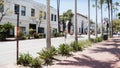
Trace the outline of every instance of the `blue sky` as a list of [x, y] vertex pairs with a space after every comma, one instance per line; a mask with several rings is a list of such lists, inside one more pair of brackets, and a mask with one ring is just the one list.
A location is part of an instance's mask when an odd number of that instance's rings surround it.
[[[60, 6], [60, 14], [61, 14], [67, 10], [70, 9], [72, 9], [73, 13], [74, 11], [74, 0], [59, 0], [61, 1]], [[87, 9], [88, 4], [87, 1], [89, 0], [76, 0], [78, 1], [78, 6], [77, 4], [78, 9], [77, 12], [82, 14], [86, 16], [88, 15], [88, 7]], [[91, 0], [91, 16], [91, 20], [95, 21], [95, 14], [96, 16], [95, 12], [95, 8], [92, 7], [93, 4], [95, 3], [94, 0]], [[56, 7], [57, 3], [56, 5], [57, 1], [58, 0], [51, 0], [51, 6], [55, 8], [56, 8]], [[105, 18], [108, 17], [107, 12], [107, 8], [105, 11], [105, 7], [103, 11], [104, 11], [104, 16]], [[46, 0], [34, 0], [41, 3], [46, 4]], [[98, 23], [100, 23], [100, 10], [98, 10]], [[120, 0], [113, 0], [115, 3], [115, 1], [120, 2]], [[119, 8], [118, 6], [119, 10], [120, 8], [120, 6]], [[120, 10], [119, 11], [117, 12], [120, 12]]]

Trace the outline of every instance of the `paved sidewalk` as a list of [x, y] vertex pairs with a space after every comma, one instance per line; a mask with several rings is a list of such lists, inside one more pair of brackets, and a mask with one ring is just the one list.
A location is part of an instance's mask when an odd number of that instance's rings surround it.
[[58, 62], [54, 65], [46, 67], [43, 68], [120, 68], [120, 38], [112, 38], [114, 39], [110, 39], [106, 41], [104, 41], [93, 46], [89, 48], [88, 48], [82, 52], [80, 52], [74, 53], [72, 57], [65, 58]]
[[[42, 67], [45, 68], [120, 68], [120, 38], [112, 38], [114, 39], [110, 39], [106, 41], [104, 41], [100, 43], [96, 44], [91, 47], [87, 48], [83, 51], [81, 52], [77, 52], [73, 54], [73, 56], [69, 57], [65, 58], [67, 57], [63, 57], [59, 59], [62, 60], [55, 63], [57, 64], [53, 65], [47, 67], [47, 66]], [[24, 67], [19, 67], [14, 64], [10, 64], [6, 65], [0, 66], [0, 68], [22, 68]], [[26, 68], [25, 66], [24, 68]]]

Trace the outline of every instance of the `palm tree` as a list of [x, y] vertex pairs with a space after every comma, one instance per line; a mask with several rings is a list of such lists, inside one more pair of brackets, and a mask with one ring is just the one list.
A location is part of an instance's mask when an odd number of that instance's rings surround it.
[[[107, 2], [108, 12], [108, 19], [109, 29], [110, 37], [111, 35], [111, 30], [110, 17], [110, 0], [105, 0], [106, 4]], [[108, 31], [107, 32], [108, 34]]]
[[47, 8], [47, 29], [46, 38], [47, 48], [48, 50], [51, 46], [51, 37], [50, 32], [51, 34], [50, 27], [50, 0], [46, 0]]
[[111, 28], [111, 34], [110, 32], [111, 36], [109, 37], [113, 37], [113, 7], [112, 0], [110, 0], [110, 4], [111, 10], [111, 26], [110, 24]]
[[90, 41], [90, 0], [88, 0], [88, 38]]
[[103, 8], [104, 0], [99, 0], [98, 3], [100, 4], [101, 14], [101, 36], [103, 36]]
[[77, 33], [77, 0], [75, 0], [75, 42], [78, 42]]
[[95, 29], [95, 35], [97, 39], [97, 0], [95, 0], [96, 8], [96, 18]]
[[59, 27], [60, 23], [59, 13], [60, 7], [60, 0], [57, 0], [57, 9], [58, 21], [58, 28], [60, 32], [60, 25]]

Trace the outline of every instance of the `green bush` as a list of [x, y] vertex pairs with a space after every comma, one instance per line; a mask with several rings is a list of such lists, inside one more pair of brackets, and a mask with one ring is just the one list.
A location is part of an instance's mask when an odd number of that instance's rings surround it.
[[97, 40], [99, 42], [100, 42], [104, 39], [102, 37], [98, 37]]
[[40, 58], [36, 58], [32, 60], [31, 65], [32, 68], [42, 68], [41, 63], [39, 59]]
[[83, 44], [79, 42], [73, 42], [69, 45], [72, 47], [73, 51], [82, 51]]
[[92, 42], [88, 40], [86, 40], [85, 43], [86, 47], [93, 45], [92, 44]]
[[14, 27], [11, 23], [7, 22], [9, 23], [6, 23], [2, 25], [0, 25], [0, 40], [2, 41], [6, 40], [6, 37], [8, 37], [8, 33], [7, 33], [9, 29], [13, 29]]
[[42, 50], [42, 51], [37, 54], [39, 54], [39, 58], [43, 60], [45, 62], [42, 64], [49, 66], [47, 65], [51, 65], [53, 61], [52, 62], [53, 58], [53, 55], [50, 50]]
[[29, 53], [25, 54], [21, 54], [19, 58], [18, 59], [17, 64], [19, 64], [25, 66], [30, 66], [31, 62], [32, 62], [32, 58]]
[[58, 49], [58, 53], [62, 55], [63, 56], [70, 56], [70, 53], [71, 49], [69, 45], [65, 44], [61, 44]]
[[39, 34], [40, 35], [39, 33], [35, 33], [33, 34], [34, 38], [40, 38]]
[[51, 46], [50, 51], [53, 56], [56, 55], [57, 55], [57, 49], [53, 46]]
[[20, 32], [19, 37], [20, 40], [22, 40], [26, 39], [25, 34], [22, 32]]

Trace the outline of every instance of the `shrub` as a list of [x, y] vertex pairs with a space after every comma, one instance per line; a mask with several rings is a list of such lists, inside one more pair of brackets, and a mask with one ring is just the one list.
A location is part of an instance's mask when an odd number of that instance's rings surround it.
[[104, 39], [102, 37], [98, 37], [97, 40], [99, 42], [100, 42]]
[[90, 37], [90, 42], [95, 43], [96, 42], [95, 39], [91, 38]]
[[19, 58], [18, 59], [17, 64], [19, 64], [25, 66], [30, 66], [30, 64], [32, 60], [32, 58], [29, 53], [25, 54], [21, 54]]
[[53, 56], [56, 55], [57, 55], [57, 49], [53, 46], [51, 46], [50, 51]]
[[21, 40], [27, 39], [26, 38], [23, 32], [20, 32], [19, 37], [20, 41]]
[[73, 51], [82, 51], [82, 46], [83, 48], [82, 43], [78, 42], [80, 43], [76, 42], [73, 42], [69, 45], [72, 47]]
[[62, 55], [63, 56], [70, 56], [70, 53], [71, 49], [69, 45], [65, 44], [61, 44], [58, 49], [58, 53]]
[[50, 50], [42, 50], [42, 51], [37, 54], [39, 54], [39, 58], [43, 59], [44, 63], [43, 64], [48, 66], [49, 65], [53, 64], [52, 63], [53, 55]]
[[36, 58], [32, 60], [31, 65], [32, 68], [42, 68], [41, 63], [39, 59], [40, 58]]
[[35, 33], [33, 34], [34, 38], [40, 38], [39, 34], [40, 35], [39, 33]]

